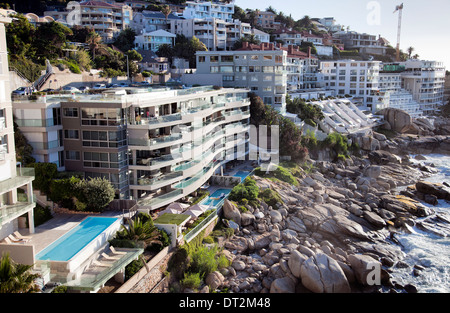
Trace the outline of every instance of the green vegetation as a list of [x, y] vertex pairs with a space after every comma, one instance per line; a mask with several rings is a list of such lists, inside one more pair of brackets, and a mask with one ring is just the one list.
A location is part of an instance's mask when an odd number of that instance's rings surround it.
[[40, 275], [31, 273], [33, 266], [29, 265], [20, 264], [15, 262], [10, 258], [9, 253], [4, 253], [0, 259], [0, 293], [28, 293], [37, 292], [40, 288], [35, 284], [35, 280], [40, 277]]
[[281, 166], [279, 166], [273, 171], [269, 171], [266, 175], [266, 172], [263, 172], [260, 167], [255, 169], [255, 174], [261, 177], [268, 178], [274, 178], [281, 181], [297, 186], [298, 185], [298, 181], [296, 179], [289, 170]]
[[316, 121], [321, 121], [325, 118], [322, 111], [320, 107], [311, 103], [305, 101], [305, 100], [298, 98], [291, 99], [288, 95], [286, 98], [286, 108], [289, 113], [297, 114], [300, 119], [304, 121], [311, 126], [316, 127]]
[[228, 197], [229, 200], [239, 202], [243, 204], [244, 204], [244, 200], [247, 204], [248, 202], [252, 203], [258, 199], [259, 191], [259, 189], [254, 179], [250, 177], [247, 177], [244, 181], [244, 182], [234, 187], [230, 193]]
[[161, 57], [167, 57], [171, 61], [175, 57], [183, 58], [188, 60], [190, 68], [196, 68], [196, 51], [207, 51], [205, 44], [201, 42], [198, 38], [194, 36], [190, 39], [183, 35], [177, 34], [175, 40], [175, 44], [173, 47], [167, 44], [160, 45], [160, 46], [156, 54]]

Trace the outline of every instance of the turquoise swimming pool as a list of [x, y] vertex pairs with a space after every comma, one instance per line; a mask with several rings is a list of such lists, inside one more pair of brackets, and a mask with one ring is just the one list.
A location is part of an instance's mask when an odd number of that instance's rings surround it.
[[112, 225], [119, 220], [119, 218], [90, 216], [86, 218], [78, 225], [47, 247], [41, 251], [36, 256], [36, 260], [66, 261], [70, 260], [79, 252], [92, 241], [108, 229]]
[[234, 175], [232, 176], [236, 177], [240, 177], [241, 178], [241, 182], [243, 182], [247, 176], [249, 176], [251, 172], [247, 171], [239, 171]]
[[227, 197], [228, 195], [231, 191], [231, 189], [219, 189], [214, 192], [214, 193], [207, 197], [205, 201], [200, 204], [205, 205], [211, 205], [216, 206], [219, 202], [223, 200], [223, 198]]

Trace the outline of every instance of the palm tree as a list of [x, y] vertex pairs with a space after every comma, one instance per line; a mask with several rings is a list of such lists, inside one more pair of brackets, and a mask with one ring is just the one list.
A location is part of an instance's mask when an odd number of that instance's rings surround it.
[[100, 35], [96, 32], [95, 31], [91, 31], [88, 35], [86, 39], [86, 43], [89, 45], [89, 49], [90, 49], [93, 55], [93, 60], [95, 60], [96, 54], [98, 52], [103, 50], [104, 54], [109, 54], [107, 49], [107, 46], [102, 43], [102, 39]]
[[8, 253], [4, 254], [0, 260], [0, 293], [24, 293], [37, 292], [39, 288], [34, 281], [41, 276], [38, 274], [31, 274], [30, 271], [33, 266], [16, 263], [11, 259]]
[[411, 46], [407, 48], [408, 56], [409, 59], [411, 59], [411, 57], [414, 50], [415, 52], [415, 48]]
[[130, 222], [129, 227], [122, 225], [122, 229], [116, 233], [116, 239], [126, 239], [131, 240], [137, 242], [143, 242], [146, 246], [150, 245], [154, 243], [161, 243], [160, 239], [160, 233], [158, 229], [154, 226], [153, 221], [150, 217], [142, 216], [138, 216]]
[[171, 10], [169, 6], [170, 5], [165, 5], [161, 8], [161, 12], [165, 15], [165, 20], [166, 24], [167, 22], [168, 17], [171, 12]]

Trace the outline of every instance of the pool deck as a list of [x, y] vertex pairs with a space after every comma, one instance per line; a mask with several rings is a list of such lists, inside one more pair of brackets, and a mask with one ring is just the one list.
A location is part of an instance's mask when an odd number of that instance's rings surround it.
[[28, 229], [20, 229], [19, 231], [22, 235], [31, 237], [31, 240], [26, 243], [31, 244], [35, 246], [35, 254], [37, 254], [66, 233], [79, 224], [82, 220], [88, 216], [122, 217], [122, 213], [117, 211], [118, 212], [110, 211], [103, 212], [105, 213], [95, 215], [91, 214], [55, 214], [53, 218], [43, 224], [36, 227], [35, 229], [35, 233], [31, 234], [28, 231]]

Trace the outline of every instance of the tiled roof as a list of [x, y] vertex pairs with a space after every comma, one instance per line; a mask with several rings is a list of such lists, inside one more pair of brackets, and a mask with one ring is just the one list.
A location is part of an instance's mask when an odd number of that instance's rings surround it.
[[116, 5], [101, 1], [84, 1], [79, 3], [81, 4], [79, 5], [84, 6], [96, 6], [107, 7], [115, 8], [119, 8], [123, 7], [120, 5]]

